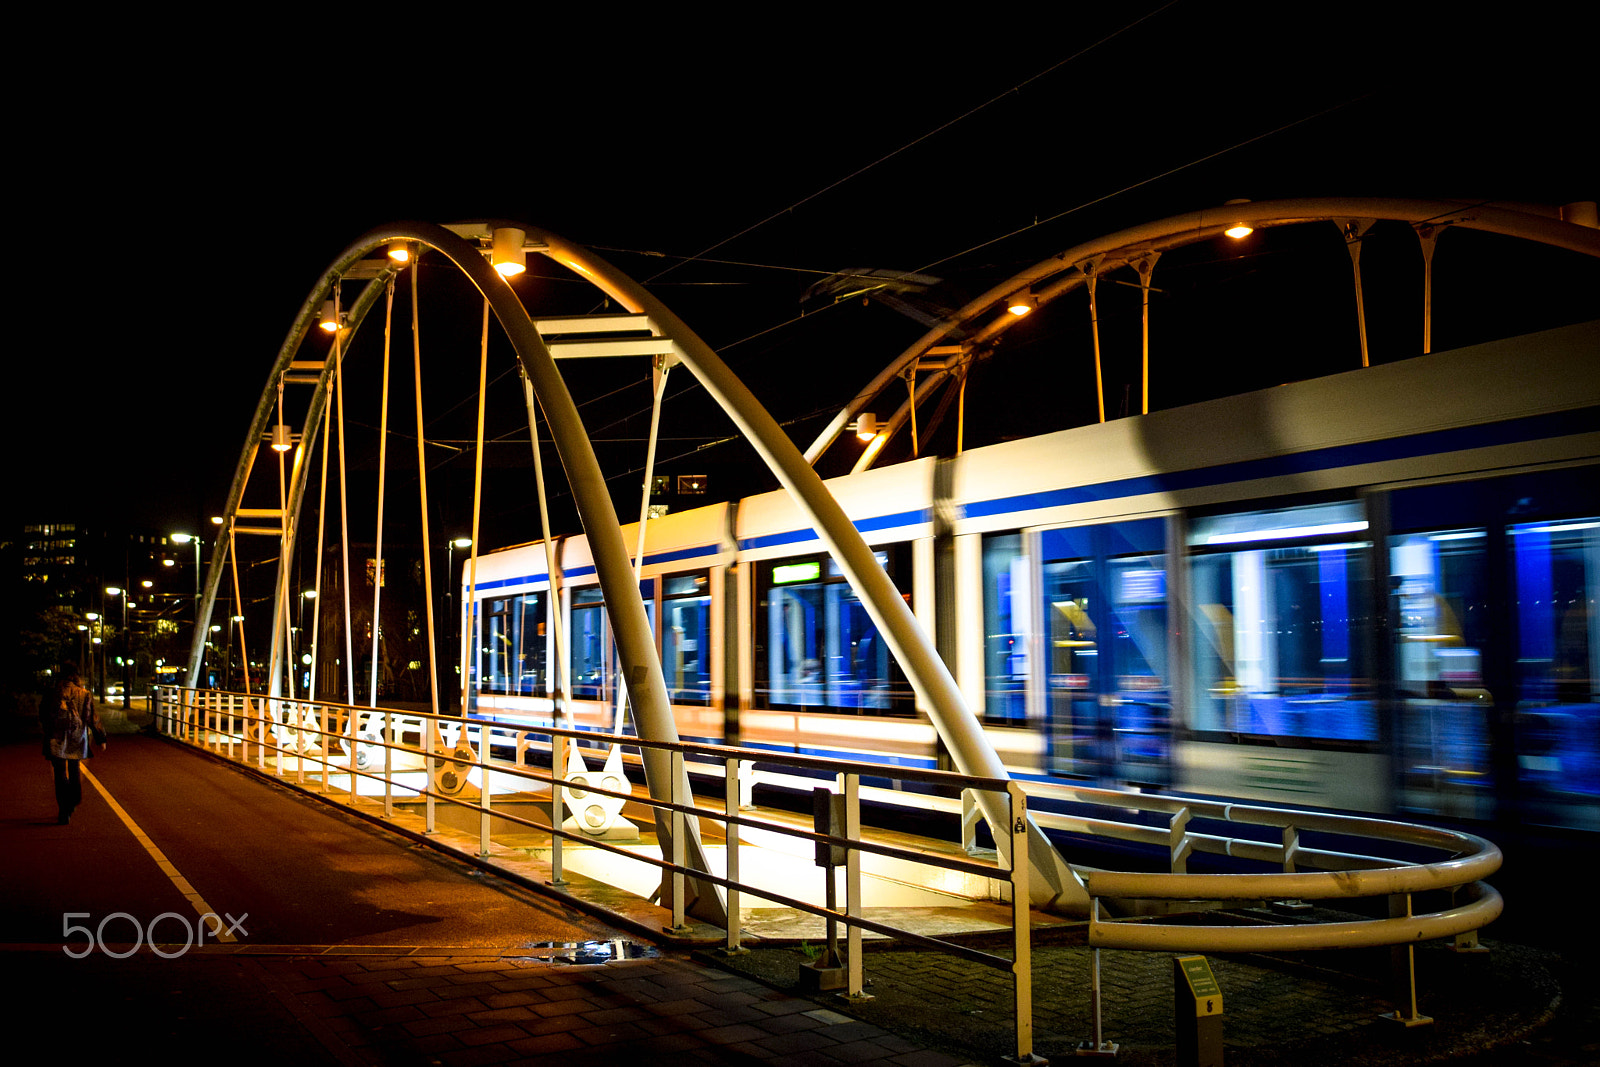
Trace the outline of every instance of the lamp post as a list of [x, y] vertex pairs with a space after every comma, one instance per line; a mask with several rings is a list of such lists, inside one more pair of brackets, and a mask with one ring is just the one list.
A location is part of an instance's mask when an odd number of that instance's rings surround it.
[[[83, 628], [91, 631], [88, 635], [88, 648], [89, 660], [87, 666], [87, 676], [90, 682], [94, 681], [96, 675], [95, 666], [95, 656], [102, 642], [101, 635], [101, 613], [92, 611], [85, 614], [85, 618], [93, 626]], [[103, 659], [102, 662], [99, 691], [100, 698], [104, 701]]]
[[[125, 709], [130, 706], [131, 670], [131, 647], [128, 637], [127, 626], [129, 597], [126, 590], [116, 586], [108, 586], [104, 588], [107, 595], [120, 598], [122, 605], [121, 641], [123, 668], [123, 684], [122, 701]], [[104, 669], [102, 665], [102, 699], [104, 699]], [[104, 655], [102, 648], [102, 664]]]
[[[222, 632], [223, 628], [220, 624], [212, 624], [209, 628], [209, 633], [203, 658], [207, 666], [201, 677], [207, 678], [207, 686], [210, 687], [208, 668], [209, 654], [216, 639], [214, 635]], [[221, 688], [226, 688], [226, 669], [224, 669]]]
[[[169, 539], [176, 544], [192, 544], [194, 552], [194, 599], [192, 611], [192, 630], [197, 631], [200, 625], [200, 564], [202, 540], [200, 536], [183, 532], [176, 532], [169, 535]], [[206, 675], [202, 662], [202, 678]], [[191, 642], [195, 638], [192, 632]]]
[[[295, 657], [298, 665], [292, 669], [307, 668], [303, 672], [306, 679], [306, 694], [309, 699], [315, 699], [314, 685], [316, 673], [311, 669], [316, 651], [314, 640], [310, 651]], [[299, 604], [299, 632], [301, 643], [305, 640], [305, 626], [304, 617], [308, 602], [313, 612], [314, 630], [316, 617], [318, 590], [314, 588], [302, 591]], [[296, 653], [300, 652], [297, 646]]]

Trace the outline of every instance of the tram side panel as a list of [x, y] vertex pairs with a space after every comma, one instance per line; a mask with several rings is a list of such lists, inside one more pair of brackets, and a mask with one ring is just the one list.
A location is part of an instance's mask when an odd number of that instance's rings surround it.
[[[1013, 772], [1353, 810], [1401, 809], [1485, 819], [1507, 797], [1560, 826], [1594, 823], [1600, 627], [1593, 621], [1600, 571], [1595, 375], [1580, 376], [1599, 332], [1593, 326], [1486, 352], [1453, 353], [963, 453], [936, 482], [931, 460], [834, 479], [829, 484], [929, 631], [953, 612], [947, 657], [972, 710]], [[713, 686], [705, 700], [683, 698], [701, 652], [672, 635], [695, 626], [657, 628], [683, 735], [931, 766], [937, 754], [936, 736], [863, 611], [794, 504], [780, 493], [751, 498], [714, 515], [692, 512], [651, 523], [642, 591], [660, 621], [676, 587], [692, 620], [700, 609], [686, 580], [705, 563]], [[934, 537], [950, 537], [950, 603], [934, 603]], [[594, 582], [581, 537], [562, 544], [575, 592]], [[612, 693], [595, 692], [574, 703], [583, 722], [605, 727]], [[567, 598], [576, 632], [602, 611], [582, 595]], [[606, 646], [572, 636], [568, 655], [588, 665]], [[1430, 397], [1424, 426], [1393, 392]], [[604, 666], [575, 673], [574, 686], [606, 686]], [[1461, 514], [1459, 502], [1491, 497], [1495, 507]], [[1502, 388], [1507, 358], [1517, 359], [1516, 386]], [[1195, 424], [1212, 428], [1201, 440], [1181, 438]]]
[[[994, 735], [1041, 740], [1039, 772], [1304, 805], [1489, 817], [1498, 798], [1515, 797], [1537, 820], [1583, 826], [1594, 822], [1594, 681], [1600, 650], [1594, 624], [1593, 506], [1583, 488], [1596, 485], [1594, 424], [1593, 344], [1560, 330], [1548, 352], [1535, 344], [1414, 361], [1399, 372], [1408, 395], [1434, 397], [1422, 429], [1382, 376], [1364, 372], [1206, 404], [1180, 414], [1214, 430], [1186, 448], [1191, 467], [1162, 466], [1176, 450], [1144, 447], [1156, 432], [1154, 416], [975, 450], [960, 457], [951, 492], [957, 540], [983, 570], [964, 611], [963, 685]], [[1479, 500], [1489, 476], [1518, 468], [1549, 469], [1542, 491], [1505, 489], [1502, 512], [1420, 535], [1413, 514], [1441, 518], [1440, 507], [1404, 504], [1395, 530], [1374, 522], [1370, 507], [1391, 487], [1437, 483], [1448, 500]], [[1498, 614], [1500, 640], [1459, 632]], [[1475, 540], [1488, 546], [1464, 577], [1462, 560]], [[1496, 607], [1471, 594], [1478, 587], [1503, 589]], [[1000, 745], [1014, 769], [1030, 770], [1013, 746]], [[1166, 644], [1148, 636], [1165, 615]], [[1513, 357], [1517, 386], [1503, 387]]]

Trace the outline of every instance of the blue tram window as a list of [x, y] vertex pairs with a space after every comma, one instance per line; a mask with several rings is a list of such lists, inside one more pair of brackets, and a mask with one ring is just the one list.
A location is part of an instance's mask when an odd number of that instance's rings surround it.
[[670, 697], [673, 702], [691, 704], [710, 704], [710, 654], [711, 644], [710, 621], [711, 602], [708, 573], [702, 573], [665, 577], [663, 588], [661, 647], [663, 668]]
[[1529, 815], [1535, 822], [1600, 829], [1600, 655], [1600, 621], [1595, 604], [1600, 597], [1600, 517], [1573, 520], [1518, 524], [1509, 528], [1515, 587], [1518, 659], [1517, 754]]
[[[914, 709], [909, 686], [861, 601], [834, 565], [818, 556], [764, 563], [758, 572], [761, 602], [757, 611], [758, 687], [768, 706], [879, 714], [911, 714]], [[891, 578], [904, 585], [909, 567], [909, 550], [898, 544], [874, 553]]]
[[1023, 726], [1026, 721], [1026, 689], [1028, 678], [1028, 605], [1025, 600], [1029, 586], [1019, 533], [984, 536], [982, 551], [985, 685], [983, 714], [986, 721], [1000, 725]]
[[1368, 629], [1364, 590], [1369, 579], [1368, 542], [1349, 539], [1367, 529], [1360, 503], [1350, 502], [1198, 518], [1191, 527], [1191, 585], [1196, 617], [1193, 627], [1194, 729], [1252, 735], [1356, 741], [1376, 741], [1379, 729], [1365, 657]]

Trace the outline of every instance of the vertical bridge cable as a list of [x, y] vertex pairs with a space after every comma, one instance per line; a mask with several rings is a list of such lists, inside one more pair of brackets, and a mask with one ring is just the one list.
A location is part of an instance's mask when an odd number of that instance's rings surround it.
[[315, 559], [313, 619], [311, 647], [312, 660], [307, 695], [309, 699], [315, 700], [317, 691], [317, 671], [320, 649], [320, 622], [322, 591], [322, 561], [325, 527], [329, 457], [331, 445], [329, 434], [329, 424], [332, 412], [330, 407], [324, 403], [320, 416], [322, 420], [321, 443], [321, 472]]
[[1097, 309], [1097, 285], [1099, 259], [1095, 258], [1085, 262], [1081, 268], [1086, 276], [1094, 355], [1096, 392], [1098, 420], [1102, 424], [1106, 421], [1103, 380], [1103, 372]]
[[381, 645], [380, 607], [383, 582], [383, 539], [388, 406], [394, 280], [392, 274], [387, 281], [383, 357], [381, 379], [376, 531], [374, 552], [375, 560], [373, 603], [371, 629], [372, 648], [369, 695], [369, 707], [375, 709], [379, 680], [379, 661]]
[[959, 380], [957, 431], [957, 436], [955, 452], [959, 457], [964, 451], [965, 396], [967, 384], [969, 365], [964, 361], [958, 369]]
[[417, 422], [417, 439], [423, 566], [430, 690], [430, 712], [435, 715], [439, 714], [437, 647], [435, 637], [434, 605], [432, 584], [430, 531], [429, 527], [425, 445], [425, 431], [421, 369], [418, 297], [418, 272], [414, 261], [410, 276], [411, 300], [411, 323], [413, 342], [415, 398]]
[[1423, 280], [1423, 315], [1422, 354], [1431, 353], [1433, 272], [1432, 267], [1435, 246], [1442, 227], [1423, 224], [1414, 227], [1421, 247], [1424, 267]]
[[243, 603], [239, 579], [235, 532], [236, 518], [230, 514], [228, 525], [228, 553], [231, 570], [235, 610], [233, 614], [237, 622], [230, 618], [230, 625], [237, 625], [240, 648], [240, 659], [243, 666], [243, 689], [247, 698], [252, 695], [250, 684], [249, 661], [245, 637]]
[[[657, 447], [660, 415], [671, 364], [658, 355], [654, 360], [652, 371], [654, 389], [640, 512], [637, 532], [634, 577], [637, 583], [643, 566], [650, 495]], [[613, 734], [618, 736], [622, 735], [624, 714], [627, 704], [627, 687], [619, 677], [614, 720]]]
[[[463, 626], [463, 644], [460, 662], [462, 679], [461, 700], [462, 716], [466, 716], [469, 705], [470, 673], [466, 651], [474, 633], [478, 613], [475, 601], [477, 560], [480, 533], [481, 495], [485, 425], [485, 405], [487, 381], [487, 357], [490, 305], [486, 296], [483, 307], [480, 347], [480, 366], [476, 436], [472, 531], [472, 543], [469, 549], [467, 592], [462, 604], [471, 614]], [[466, 745], [464, 732], [460, 744]]]
[[1367, 231], [1374, 223], [1375, 219], [1366, 218], [1362, 219], [1334, 219], [1344, 239], [1352, 262], [1355, 298], [1355, 306], [1359, 336], [1362, 368], [1367, 368], [1370, 364], [1360, 264], [1361, 244]]
[[551, 625], [556, 663], [554, 671], [547, 666], [546, 684], [552, 695], [552, 722], [559, 726], [566, 694], [570, 692], [570, 669], [565, 652], [560, 595], [557, 588], [555, 553], [551, 533], [536, 414], [536, 402], [531, 380], [519, 360], [518, 368], [522, 383], [528, 416], [537, 494], [539, 502], [541, 530], [547, 567], [548, 601], [546, 615]]
[[1139, 275], [1142, 298], [1142, 387], [1141, 414], [1149, 414], [1149, 394], [1150, 374], [1149, 363], [1150, 351], [1149, 328], [1149, 302], [1151, 289], [1150, 282], [1154, 267], [1160, 253], [1152, 251], [1133, 265]]
[[[284, 623], [281, 632], [274, 632], [269, 657], [269, 666], [273, 679], [268, 692], [278, 692], [279, 671], [292, 653], [293, 615], [288, 609], [289, 559], [292, 549], [287, 502], [285, 462], [285, 451], [278, 449], [276, 437], [274, 443], [278, 472], [279, 547], [279, 573], [274, 595]], [[281, 374], [277, 384], [278, 426], [284, 426], [283, 396], [284, 384]], [[291, 663], [288, 673], [288, 695], [291, 702], [295, 700], [294, 671]], [[277, 718], [278, 708], [274, 707], [272, 711], [274, 723]]]
[[913, 459], [918, 458], [919, 454], [918, 428], [916, 410], [916, 387], [915, 383], [916, 363], [914, 362], [908, 366], [905, 377], [909, 395], [909, 408], [911, 428], [911, 447]]
[[334, 332], [334, 376], [336, 399], [339, 461], [340, 533], [342, 577], [343, 620], [345, 656], [346, 703], [353, 705], [355, 701], [352, 620], [350, 597], [350, 580], [347, 483], [348, 479], [347, 454], [345, 436], [345, 415], [342, 380], [343, 348], [343, 331], [337, 328], [340, 311], [340, 288], [336, 285], [334, 289], [334, 309], [336, 328]]

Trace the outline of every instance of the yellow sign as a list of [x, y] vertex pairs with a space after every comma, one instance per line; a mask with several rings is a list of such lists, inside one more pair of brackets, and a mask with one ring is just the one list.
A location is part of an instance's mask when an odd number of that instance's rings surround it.
[[1186, 956], [1177, 960], [1195, 1003], [1197, 1017], [1222, 1014], [1223, 1010], [1223, 999], [1221, 990], [1204, 956]]

